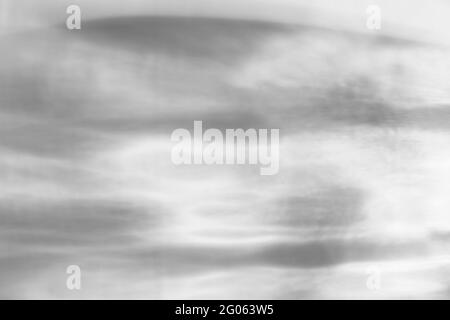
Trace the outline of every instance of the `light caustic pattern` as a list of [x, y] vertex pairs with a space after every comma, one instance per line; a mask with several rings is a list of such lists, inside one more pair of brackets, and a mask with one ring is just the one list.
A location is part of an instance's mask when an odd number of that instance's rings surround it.
[[[446, 46], [367, 32], [362, 7], [361, 32], [297, 24], [199, 17], [131, 16], [87, 19], [79, 31], [68, 31], [63, 24], [3, 35], [0, 49], [0, 297], [19, 298], [449, 298], [450, 181], [450, 54]], [[202, 120], [209, 128], [280, 128], [280, 169], [278, 175], [260, 176], [256, 166], [175, 166], [171, 160], [171, 133], [177, 128], [191, 128], [194, 120]], [[66, 269], [70, 264], [82, 268], [82, 290], [66, 290]], [[370, 269], [380, 273], [380, 286], [370, 287]]]

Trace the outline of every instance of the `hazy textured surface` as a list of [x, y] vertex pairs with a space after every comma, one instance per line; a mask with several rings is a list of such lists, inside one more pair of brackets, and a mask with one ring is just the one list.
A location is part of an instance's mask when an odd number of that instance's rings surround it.
[[[450, 290], [450, 131], [450, 53], [446, 47], [398, 38], [308, 26], [212, 18], [128, 17], [105, 18], [85, 21], [80, 32], [69, 32], [63, 26], [2, 35], [0, 51], [0, 298], [449, 298]], [[277, 176], [260, 176], [257, 166], [174, 166], [170, 159], [170, 133], [178, 127], [191, 128], [195, 119], [215, 128], [281, 128], [280, 171]], [[65, 288], [66, 266], [75, 264], [82, 268], [82, 291], [70, 291]], [[367, 269], [374, 266], [381, 271], [381, 290], [371, 291], [366, 288]]]

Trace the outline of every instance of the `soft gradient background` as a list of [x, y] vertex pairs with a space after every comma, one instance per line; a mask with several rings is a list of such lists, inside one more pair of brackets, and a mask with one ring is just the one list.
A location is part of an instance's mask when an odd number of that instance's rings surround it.
[[[252, 0], [214, 1], [208, 0], [112, 1], [0, 0], [0, 299], [92, 299], [96, 298], [153, 299], [196, 298], [267, 299], [405, 298], [450, 299], [450, 5], [449, 1], [336, 1]], [[260, 176], [258, 166], [174, 166], [170, 159], [170, 134], [177, 128], [192, 128], [194, 119], [216, 128], [281, 128], [280, 171], [277, 176]], [[82, 6], [82, 30], [70, 31], [65, 28], [66, 7], [72, 3]], [[376, 2], [382, 9], [382, 29], [376, 32], [366, 30], [366, 6]], [[66, 267], [75, 264], [82, 268], [82, 291], [71, 291], [66, 288]], [[368, 290], [366, 283], [371, 269], [380, 270], [381, 290]]]

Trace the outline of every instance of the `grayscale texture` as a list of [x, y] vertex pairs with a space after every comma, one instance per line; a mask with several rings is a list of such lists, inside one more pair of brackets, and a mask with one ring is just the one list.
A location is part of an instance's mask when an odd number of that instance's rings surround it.
[[[449, 1], [263, 0], [171, 0], [133, 1], [0, 0], [0, 299], [450, 299], [450, 5]], [[171, 161], [171, 133], [178, 128], [192, 128], [194, 120], [202, 120], [209, 128], [280, 128], [280, 171], [274, 176], [261, 176], [256, 166], [211, 165], [175, 166]], [[368, 30], [366, 7], [374, 2], [382, 9], [381, 30]], [[75, 3], [82, 9], [81, 30], [66, 29], [67, 7]], [[81, 266], [82, 290], [68, 290], [66, 268], [71, 265]], [[377, 270], [381, 285], [375, 291], [368, 284], [373, 269]]]

